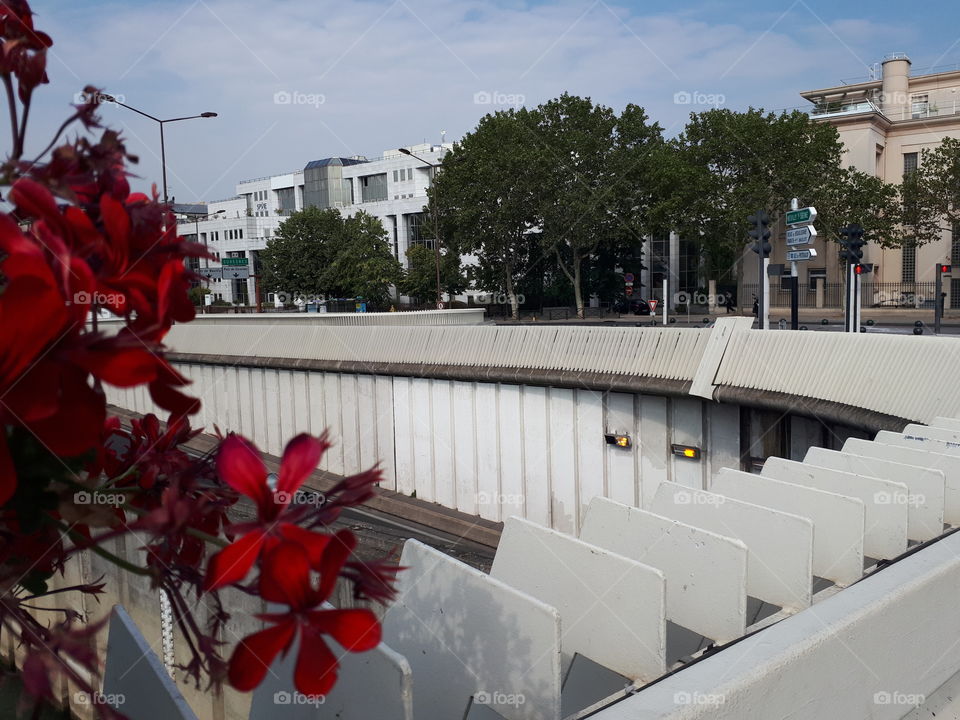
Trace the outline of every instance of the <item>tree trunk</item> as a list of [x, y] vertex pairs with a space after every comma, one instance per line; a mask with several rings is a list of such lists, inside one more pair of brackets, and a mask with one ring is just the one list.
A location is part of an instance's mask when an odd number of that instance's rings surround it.
[[511, 318], [515, 321], [519, 321], [519, 309], [517, 297], [514, 291], [514, 284], [512, 274], [509, 269], [507, 270], [505, 281], [507, 292], [511, 307]]
[[577, 313], [577, 317], [581, 319], [585, 319], [585, 313], [581, 285], [581, 273], [582, 263], [580, 259], [575, 256], [574, 261], [574, 280], [573, 280]]

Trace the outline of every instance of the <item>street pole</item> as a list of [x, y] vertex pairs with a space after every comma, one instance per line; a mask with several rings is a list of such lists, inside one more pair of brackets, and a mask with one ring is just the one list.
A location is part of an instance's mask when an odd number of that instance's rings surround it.
[[769, 330], [769, 307], [770, 303], [769, 266], [770, 262], [769, 257], [764, 257], [761, 264], [762, 286], [762, 329]]
[[[791, 330], [799, 330], [799, 294], [798, 265], [796, 261], [791, 261], [791, 276], [790, 280], [791, 298]], [[791, 202], [791, 210], [799, 210], [799, 199], [793, 198]]]
[[938, 263], [936, 274], [935, 293], [934, 333], [939, 335], [941, 331], [941, 324], [943, 312], [943, 308], [942, 303], [943, 299], [942, 294], [942, 276], [941, 265]]
[[165, 149], [164, 124], [174, 122], [192, 119], [217, 117], [219, 115], [215, 112], [204, 112], [197, 115], [166, 119], [161, 119], [143, 111], [119, 101], [113, 96], [106, 94], [101, 95], [107, 101], [128, 109], [140, 115], [157, 122], [160, 126], [161, 152], [162, 175], [164, 204], [168, 204], [167, 172], [165, 158]]
[[[440, 244], [439, 219], [437, 216], [437, 210], [431, 210], [434, 227], [434, 239], [436, 282], [436, 302], [438, 310], [442, 302], [442, 295], [440, 265]], [[419, 160], [430, 167], [430, 171], [431, 185], [435, 184], [437, 165], [416, 155], [411, 151], [405, 148], [398, 148], [399, 152]]]
[[161, 120], [159, 122], [160, 128], [161, 150], [162, 179], [163, 185], [163, 192], [164, 204], [168, 204], [168, 195], [167, 174], [165, 158], [165, 151], [164, 128], [165, 121]]
[[668, 278], [665, 273], [662, 283], [663, 299], [662, 317], [664, 326], [668, 325], [668, 312], [667, 308], [668, 288]]

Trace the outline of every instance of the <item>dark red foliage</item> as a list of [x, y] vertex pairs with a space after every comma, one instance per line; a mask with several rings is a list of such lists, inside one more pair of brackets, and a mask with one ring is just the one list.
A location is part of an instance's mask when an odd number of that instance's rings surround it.
[[[345, 507], [368, 500], [381, 476], [377, 469], [341, 481], [319, 507], [291, 503], [329, 445], [326, 437], [295, 436], [286, 447], [275, 488], [268, 483], [266, 468], [253, 444], [233, 434], [208, 455], [186, 450], [200, 431], [191, 428], [188, 416], [199, 410], [199, 401], [183, 393], [187, 381], [165, 360], [163, 340], [173, 324], [192, 321], [195, 312], [187, 292], [194, 279], [184, 261], [207, 254], [204, 248], [178, 237], [175, 218], [157, 196], [129, 192], [128, 164], [134, 162], [117, 133], [109, 130], [56, 145], [70, 124], [98, 132], [98, 90], [91, 85], [43, 153], [32, 160], [23, 157], [23, 140], [33, 92], [46, 81], [46, 52], [53, 41], [35, 28], [29, 4], [23, 0], [0, 0], [0, 76], [14, 115], [10, 153], [0, 167], [0, 181], [12, 210], [0, 218], [0, 628], [24, 648], [23, 685], [32, 696], [50, 698], [61, 685], [55, 674], [65, 674], [78, 690], [93, 695], [101, 662], [90, 638], [102, 628], [67, 605], [43, 618], [29, 603], [70, 591], [96, 596], [104, 589], [97, 581], [66, 588], [54, 579], [72, 554], [89, 547], [128, 570], [145, 575], [170, 598], [175, 622], [189, 652], [181, 667], [198, 680], [202, 674], [215, 686], [227, 678], [243, 691], [256, 687], [274, 656], [301, 638], [294, 682], [303, 693], [326, 693], [336, 680], [337, 662], [324, 638], [331, 637], [350, 652], [375, 647], [381, 628], [368, 610], [334, 610], [324, 605], [339, 577], [354, 582], [356, 597], [385, 601], [392, 597], [397, 566], [386, 562], [365, 563], [352, 556], [356, 540], [347, 530], [332, 534], [327, 529]], [[228, 667], [218, 651], [229, 615], [216, 591], [229, 585], [289, 609], [260, 617], [271, 627], [242, 640]], [[125, 426], [108, 414], [103, 386], [146, 387], [154, 403], [170, 414], [164, 427], [152, 413]], [[129, 534], [141, 541], [142, 563], [110, 555], [106, 541]], [[241, 495], [253, 501], [258, 516], [254, 522], [232, 523], [227, 515]], [[97, 328], [98, 310], [122, 319], [119, 331], [107, 333]], [[193, 616], [200, 594], [208, 592], [204, 625]], [[108, 507], [89, 504], [90, 494], [112, 498]], [[96, 707], [101, 716], [120, 716], [105, 706]], [[244, 585], [245, 577], [256, 570], [260, 579]]]

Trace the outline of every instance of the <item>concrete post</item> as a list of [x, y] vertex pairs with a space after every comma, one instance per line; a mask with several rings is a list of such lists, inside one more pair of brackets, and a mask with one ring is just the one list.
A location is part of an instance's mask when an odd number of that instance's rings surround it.
[[821, 277], [817, 277], [815, 280], [815, 300], [816, 308], [820, 309], [824, 307], [824, 284], [825, 278]]
[[708, 280], [708, 312], [712, 315], [717, 313], [717, 295], [716, 280]]

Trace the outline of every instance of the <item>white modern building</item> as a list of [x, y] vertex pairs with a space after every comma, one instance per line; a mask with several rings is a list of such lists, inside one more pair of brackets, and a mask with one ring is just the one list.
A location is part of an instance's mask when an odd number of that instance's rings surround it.
[[201, 205], [175, 205], [181, 235], [208, 245], [217, 261], [200, 260], [198, 270], [212, 278], [209, 286], [215, 299], [246, 305], [255, 304], [257, 295], [258, 254], [288, 215], [308, 207], [335, 208], [348, 216], [361, 210], [379, 219], [384, 226], [395, 257], [406, 267], [406, 249], [421, 242], [432, 248], [432, 241], [421, 239], [426, 194], [435, 167], [452, 148], [451, 143], [408, 145], [409, 154], [393, 149], [386, 150], [381, 157], [332, 157], [308, 162], [302, 170], [238, 182], [237, 196]]

